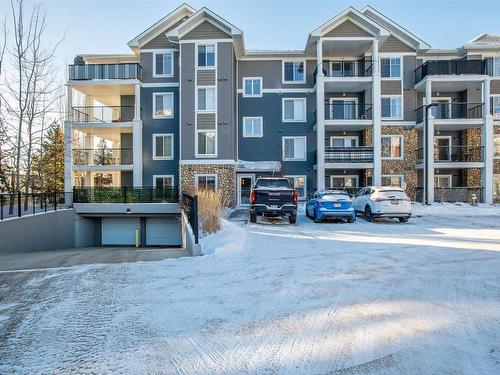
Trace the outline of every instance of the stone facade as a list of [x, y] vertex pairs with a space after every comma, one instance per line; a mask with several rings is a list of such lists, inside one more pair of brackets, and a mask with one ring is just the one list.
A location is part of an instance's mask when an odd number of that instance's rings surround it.
[[[477, 147], [481, 146], [481, 128], [472, 128], [470, 129], [464, 129], [462, 132], [462, 146]], [[476, 168], [463, 169], [463, 187], [478, 187], [482, 186], [481, 175], [481, 170]]]
[[182, 191], [185, 192], [191, 193], [196, 190], [195, 176], [198, 174], [213, 174], [217, 175], [217, 189], [225, 194], [225, 196], [229, 203], [230, 208], [236, 205], [236, 164], [188, 164], [186, 165], [181, 165], [180, 171]]

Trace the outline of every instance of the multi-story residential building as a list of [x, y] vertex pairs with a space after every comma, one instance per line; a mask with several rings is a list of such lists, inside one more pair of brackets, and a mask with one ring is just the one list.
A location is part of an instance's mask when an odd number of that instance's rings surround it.
[[500, 37], [483, 34], [457, 49], [433, 49], [421, 39], [369, 6], [359, 10], [349, 7], [311, 32], [303, 50], [250, 51], [245, 49], [243, 31], [207, 8], [196, 10], [184, 4], [127, 43], [133, 53], [124, 55], [80, 55], [69, 68], [66, 140], [74, 146], [66, 152], [66, 187], [101, 186], [177, 186], [185, 192], [199, 187], [222, 189], [234, 205], [248, 205], [250, 187], [258, 176], [276, 174], [287, 176], [292, 180], [302, 199], [312, 190], [339, 187], [354, 189], [370, 184], [404, 186], [411, 198], [431, 202], [435, 200], [471, 200], [474, 193], [478, 200], [490, 203], [500, 196]]

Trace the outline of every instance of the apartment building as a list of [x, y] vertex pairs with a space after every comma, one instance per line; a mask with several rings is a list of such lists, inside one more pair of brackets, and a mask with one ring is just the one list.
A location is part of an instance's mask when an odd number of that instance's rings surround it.
[[80, 55], [69, 68], [65, 141], [73, 146], [66, 149], [66, 189], [86, 187], [177, 187], [182, 191], [204, 188], [221, 189], [235, 206], [248, 205], [250, 187], [258, 176], [277, 175], [289, 177], [303, 200], [312, 189], [345, 188], [354, 191], [369, 184], [404, 186], [411, 199], [425, 201], [469, 201], [474, 198], [489, 203], [500, 198], [500, 36], [483, 34], [457, 49], [434, 49], [415, 35], [369, 6], [359, 10], [349, 7], [308, 34], [304, 50], [246, 50], [242, 30], [207, 8], [196, 10], [185, 3], [127, 43], [132, 53], [121, 55]]

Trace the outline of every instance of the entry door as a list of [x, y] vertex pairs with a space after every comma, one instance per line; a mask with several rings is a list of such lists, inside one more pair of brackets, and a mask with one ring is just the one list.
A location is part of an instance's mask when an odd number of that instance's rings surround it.
[[251, 188], [254, 183], [254, 175], [238, 175], [238, 205], [244, 207], [249, 206], [250, 202], [250, 196]]
[[333, 147], [345, 147], [343, 148], [352, 147], [356, 147], [358, 142], [358, 137], [341, 137], [331, 136], [330, 139], [330, 146]]
[[450, 161], [451, 159], [451, 137], [435, 137], [434, 140], [434, 146], [435, 160], [440, 161]]
[[330, 119], [334, 120], [355, 119], [357, 110], [356, 106], [357, 102], [356, 99], [346, 99], [338, 100], [330, 99]]
[[331, 187], [334, 188], [355, 187], [359, 186], [358, 185], [358, 180], [357, 176], [332, 176], [330, 177]]

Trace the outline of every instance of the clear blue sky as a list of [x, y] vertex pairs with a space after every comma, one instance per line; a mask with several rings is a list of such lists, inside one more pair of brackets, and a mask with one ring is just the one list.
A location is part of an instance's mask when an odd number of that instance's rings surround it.
[[[343, 9], [350, 5], [359, 9], [367, 4], [372, 6], [421, 38], [435, 48], [452, 48], [460, 46], [482, 32], [500, 34], [500, 0], [486, 0], [481, 1], [421, 0], [408, 1], [404, 0], [363, 1], [325, 0], [195, 0], [186, 2], [196, 9], [206, 6], [243, 30], [247, 49], [303, 49], [308, 33]], [[56, 42], [66, 31], [66, 37], [58, 51], [58, 65], [63, 69], [64, 65], [71, 62], [77, 53], [117, 53], [130, 51], [126, 45], [128, 41], [185, 1], [174, 0], [46, 0], [42, 2], [47, 14], [48, 29], [47, 35], [50, 42]], [[0, 14], [2, 18], [10, 6], [10, 0], [0, 0]], [[32, 4], [32, 0], [26, 0], [28, 5]]]

